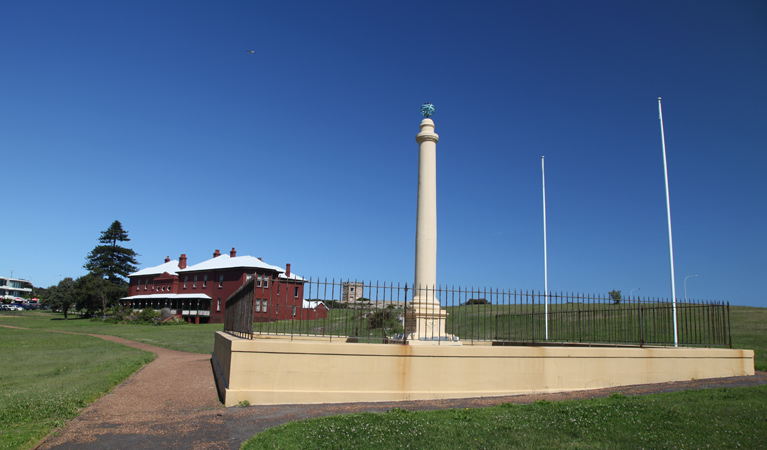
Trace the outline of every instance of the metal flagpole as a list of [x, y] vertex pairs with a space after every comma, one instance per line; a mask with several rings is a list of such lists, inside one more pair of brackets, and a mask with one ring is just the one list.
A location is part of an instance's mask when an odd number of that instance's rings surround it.
[[545, 337], [547, 341], [549, 337], [548, 328], [548, 285], [547, 262], [547, 244], [546, 221], [546, 206], [545, 173], [544, 156], [541, 157], [542, 171], [543, 206], [543, 220], [544, 242], [544, 282], [545, 284], [544, 288], [545, 308]]
[[678, 345], [677, 311], [675, 288], [674, 261], [673, 251], [672, 232], [670, 206], [670, 202], [668, 176], [666, 152], [661, 102], [661, 97], [658, 98], [659, 115], [661, 130], [664, 169], [666, 193], [667, 212], [669, 243], [670, 265], [673, 313], [674, 337], [674, 344], [676, 348]]

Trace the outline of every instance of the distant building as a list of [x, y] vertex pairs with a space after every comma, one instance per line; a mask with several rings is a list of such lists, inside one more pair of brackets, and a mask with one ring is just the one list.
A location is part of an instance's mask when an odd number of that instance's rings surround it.
[[352, 302], [356, 302], [358, 299], [363, 297], [364, 287], [363, 283], [359, 282], [344, 282], [342, 286], [342, 302], [347, 303]]
[[0, 277], [0, 295], [2, 296], [2, 300], [12, 301], [18, 298], [22, 298], [25, 296], [31, 296], [32, 290], [32, 283], [26, 280]]
[[289, 319], [312, 319], [325, 317], [327, 309], [319, 308], [305, 310], [303, 302], [303, 291], [304, 279], [290, 272], [290, 263], [285, 269], [267, 264], [260, 259], [250, 256], [236, 256], [236, 251], [233, 247], [229, 255], [223, 255], [216, 249], [212, 258], [195, 265], [187, 266], [187, 257], [183, 253], [177, 262], [166, 257], [165, 263], [158, 266], [146, 268], [130, 274], [129, 295], [119, 300], [122, 305], [138, 309], [149, 307], [156, 309], [169, 308], [173, 314], [193, 323], [224, 323], [225, 301], [247, 281], [256, 276], [257, 291], [254, 308], [254, 321], [269, 321]]

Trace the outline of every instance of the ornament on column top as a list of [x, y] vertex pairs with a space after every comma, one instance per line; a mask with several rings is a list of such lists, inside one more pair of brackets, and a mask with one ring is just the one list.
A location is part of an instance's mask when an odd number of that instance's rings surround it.
[[434, 114], [435, 110], [435, 108], [433, 104], [426, 102], [428, 103], [424, 103], [421, 107], [421, 113], [424, 117], [428, 119], [429, 118]]

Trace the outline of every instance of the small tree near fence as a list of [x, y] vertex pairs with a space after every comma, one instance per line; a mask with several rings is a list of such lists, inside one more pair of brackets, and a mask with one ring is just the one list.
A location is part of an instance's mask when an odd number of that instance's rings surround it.
[[614, 304], [620, 304], [621, 300], [622, 300], [621, 291], [619, 290], [613, 290], [608, 293]]
[[380, 328], [385, 331], [388, 329], [390, 334], [393, 334], [402, 332], [402, 327], [399, 321], [399, 317], [400, 313], [391, 306], [386, 307], [388, 308], [376, 310], [368, 316], [368, 325], [371, 329]]

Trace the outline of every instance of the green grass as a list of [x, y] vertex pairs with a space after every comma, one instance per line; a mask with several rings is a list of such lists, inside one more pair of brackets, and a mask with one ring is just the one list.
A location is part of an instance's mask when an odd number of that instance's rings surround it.
[[197, 353], [209, 354], [213, 352], [214, 338], [214, 332], [223, 330], [223, 324], [173, 325], [160, 326], [146, 325], [109, 324], [89, 319], [81, 319], [71, 315], [67, 320], [63, 320], [63, 314], [46, 311], [19, 311], [14, 318], [2, 318], [11, 314], [0, 314], [0, 324], [37, 329], [46, 329], [89, 334], [110, 335], [171, 349]]
[[[172, 326], [130, 325], [106, 324], [85, 319], [71, 318], [63, 321], [63, 314], [42, 311], [11, 312], [0, 313], [0, 324], [5, 324], [38, 329], [49, 329], [94, 334], [112, 335], [176, 350], [207, 354], [213, 351], [213, 333], [223, 330], [223, 324], [178, 325]], [[319, 335], [330, 334], [344, 336], [353, 335], [356, 329], [361, 335], [381, 336], [381, 330], [367, 330], [367, 320], [359, 317], [359, 312], [343, 310], [330, 310], [329, 318], [312, 321], [281, 321], [269, 323], [254, 323], [255, 332]], [[756, 354], [755, 365], [758, 370], [767, 370], [767, 308], [731, 306], [730, 311], [733, 348], [753, 349]], [[465, 315], [460, 319], [458, 313], [448, 316], [449, 321], [454, 320], [457, 328], [459, 320], [464, 320], [460, 327], [465, 337], [475, 335], [481, 327], [482, 321], [495, 320], [491, 315], [489, 307], [473, 307], [478, 311], [476, 317], [467, 321]], [[504, 311], [494, 306], [493, 314]], [[482, 339], [492, 339], [492, 336], [482, 336]], [[2, 316], [15, 316], [5, 320]], [[542, 329], [542, 323], [538, 323], [538, 330]]]
[[[549, 342], [576, 342], [591, 343], [663, 345], [674, 344], [672, 303], [657, 303], [585, 304], [575, 303], [553, 304], [549, 309]], [[528, 304], [506, 305], [446, 306], [445, 330], [450, 334], [457, 336], [464, 341], [505, 341], [544, 342], [546, 338], [544, 310], [541, 305], [532, 306]], [[326, 318], [314, 320], [285, 320], [273, 322], [256, 322], [253, 327], [256, 334], [266, 333], [331, 336], [350, 336], [375, 339], [384, 337], [382, 328], [371, 327], [370, 315], [382, 311], [370, 307], [358, 309], [331, 309]], [[726, 333], [719, 332], [726, 329], [726, 307], [720, 306], [705, 308], [700, 305], [686, 304], [678, 307], [678, 335], [680, 344], [689, 345], [726, 347], [728, 343]], [[388, 337], [403, 331], [398, 324], [389, 324], [386, 331]], [[393, 314], [400, 314], [402, 310], [395, 310]]]
[[767, 308], [731, 306], [730, 311], [732, 343], [733, 348], [746, 349], [752, 349], [755, 353], [755, 366], [756, 370], [767, 371]]
[[260, 433], [242, 445], [245, 450], [268, 449], [437, 449], [567, 449], [706, 449], [765, 448], [767, 444], [767, 385], [750, 388], [721, 389], [630, 397], [615, 394], [609, 398], [524, 405], [505, 404], [491, 408], [410, 412], [396, 409], [385, 413], [367, 413], [335, 416], [290, 423]]
[[[618, 396], [607, 399], [518, 406], [510, 405], [482, 409], [421, 412], [396, 411], [385, 414], [362, 414], [291, 423], [257, 435], [246, 448], [397, 448], [475, 448], [767, 448], [767, 387], [763, 387], [679, 393], [627, 398]], [[203, 353], [212, 353], [214, 332], [223, 329], [222, 324], [163, 326], [106, 324], [85, 319], [63, 320], [63, 315], [44, 311], [26, 311], [14, 313], [0, 313], [0, 324], [31, 328], [32, 330], [0, 329], [0, 353], [3, 357], [0, 373], [0, 448], [26, 448], [149, 360], [151, 356], [130, 348], [92, 338], [41, 331], [46, 329], [91, 334], [112, 335], [173, 349]], [[767, 308], [730, 307], [733, 347], [755, 350], [757, 370], [767, 370]], [[343, 320], [333, 312], [325, 321], [283, 322], [268, 325], [271, 329], [285, 332], [298, 325], [304, 333], [332, 324], [336, 328]]]
[[[608, 449], [767, 448], [767, 386], [760, 387], [693, 391], [633, 397], [615, 395], [610, 398], [527, 405], [504, 405], [490, 408], [412, 412], [397, 410], [382, 414], [363, 413], [294, 422], [259, 433], [241, 447], [248, 450], [272, 448], [291, 449], [378, 449], [404, 448], [419, 449], [446, 448], [475, 449], [528, 449], [551, 448]], [[767, 370], [767, 308], [731, 306], [730, 311], [733, 348], [754, 349], [756, 370]], [[470, 334], [471, 323], [465, 321], [463, 330]]]
[[[78, 414], [79, 410], [128, 377], [143, 365], [154, 359], [153, 354], [92, 337], [49, 332], [38, 330], [12, 329], [0, 327], [0, 354], [3, 360], [0, 369], [0, 448], [26, 449], [32, 447], [52, 430]], [[9, 324], [7, 318], [0, 323]]]

